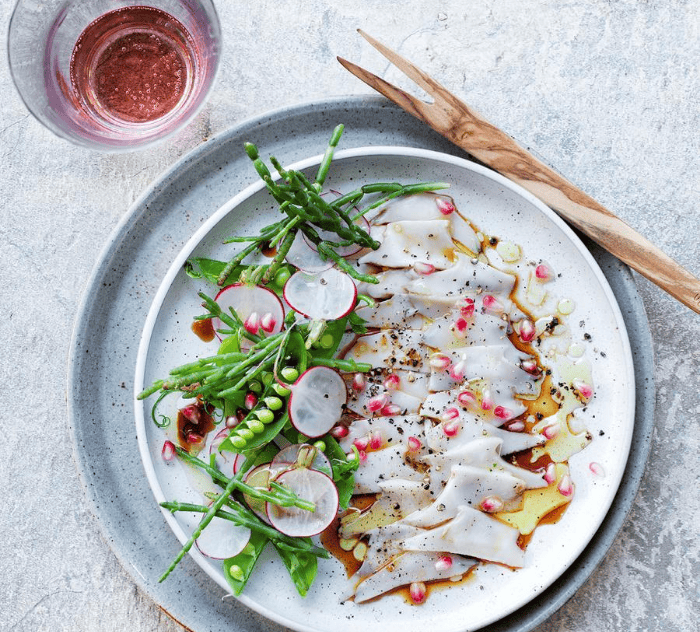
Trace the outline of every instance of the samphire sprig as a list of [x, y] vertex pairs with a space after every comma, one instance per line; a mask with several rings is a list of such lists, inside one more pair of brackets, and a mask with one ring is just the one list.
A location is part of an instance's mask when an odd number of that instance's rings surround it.
[[[240, 393], [245, 394], [249, 388], [250, 383], [263, 373], [272, 371], [275, 364], [286, 358], [289, 335], [293, 329], [300, 335], [303, 347], [309, 334], [309, 324], [296, 324], [284, 331], [264, 337], [248, 333], [240, 323], [240, 319], [232, 309], [226, 314], [212, 298], [200, 291], [199, 295], [207, 312], [196, 318], [204, 319], [217, 317], [227, 326], [250, 339], [253, 344], [246, 351], [236, 351], [199, 358], [195, 361], [171, 369], [167, 377], [156, 381], [136, 396], [140, 401], [160, 391], [162, 395], [172, 392], [180, 391], [188, 398], [202, 397], [206, 401], [212, 402], [232, 397]], [[367, 371], [371, 368], [369, 364], [334, 358], [317, 359], [308, 354], [303, 366], [321, 363], [345, 371]]]
[[[365, 185], [332, 201], [325, 199], [321, 194], [335, 151], [344, 130], [342, 123], [334, 129], [313, 183], [300, 171], [285, 169], [275, 157], [270, 157], [270, 162], [282, 179], [275, 181], [270, 170], [260, 157], [257, 147], [251, 143], [245, 143], [245, 149], [258, 174], [265, 183], [268, 190], [279, 205], [279, 209], [286, 217], [282, 220], [264, 227], [257, 236], [229, 238], [226, 243], [241, 242], [251, 242], [233, 257], [222, 271], [217, 281], [220, 286], [224, 284], [231, 271], [250, 255], [269, 247], [275, 247], [277, 252], [262, 278], [263, 284], [272, 279], [287, 255], [299, 231], [313, 243], [324, 260], [332, 259], [338, 267], [358, 281], [377, 283], [375, 276], [362, 274], [337, 253], [337, 248], [353, 245], [376, 250], [380, 244], [355, 220], [396, 197], [447, 188], [449, 184], [438, 182], [429, 182], [405, 185], [398, 183], [376, 183]], [[379, 194], [378, 198], [362, 210], [357, 210], [357, 206], [366, 195]], [[324, 236], [329, 233], [336, 236], [332, 241]]]

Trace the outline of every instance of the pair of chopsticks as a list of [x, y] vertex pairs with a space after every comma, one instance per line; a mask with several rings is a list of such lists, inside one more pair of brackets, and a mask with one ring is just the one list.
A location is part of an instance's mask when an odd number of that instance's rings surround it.
[[403, 91], [370, 72], [340, 57], [338, 61], [350, 72], [409, 113], [417, 117], [452, 142], [483, 163], [518, 184], [541, 200], [579, 230], [601, 246], [695, 312], [700, 313], [700, 280], [681, 266], [615, 215], [570, 182], [537, 159], [505, 133], [490, 123], [432, 78], [407, 60], [360, 30], [360, 34], [376, 49], [434, 99], [434, 103], [427, 103]]

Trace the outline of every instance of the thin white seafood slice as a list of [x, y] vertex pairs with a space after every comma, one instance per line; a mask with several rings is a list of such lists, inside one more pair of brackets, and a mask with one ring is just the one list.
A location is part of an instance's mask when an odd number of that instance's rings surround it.
[[407, 294], [411, 305], [416, 309], [417, 313], [429, 319], [433, 320], [447, 316], [457, 307], [459, 302], [464, 300], [463, 298], [445, 297], [434, 297], [411, 294]]
[[397, 294], [392, 297], [376, 303], [375, 307], [364, 306], [354, 311], [365, 320], [367, 326], [385, 329], [396, 329], [400, 328], [421, 329], [427, 322], [425, 317], [420, 314], [406, 295]]
[[371, 220], [372, 224], [379, 226], [400, 221], [415, 221], [420, 220], [449, 219], [453, 211], [446, 203], [454, 207], [454, 201], [451, 196], [443, 195], [437, 195], [433, 193], [423, 193], [414, 195], [395, 198], [382, 206], [377, 214]]
[[[420, 276], [411, 268], [404, 268], [386, 270], [373, 275], [379, 282], [375, 284], [362, 282], [357, 283], [358, 293], [365, 294], [377, 300], [389, 298], [397, 294], [404, 294], [403, 288], [413, 280]], [[364, 274], [372, 274], [367, 264], [358, 264], [357, 266]]]
[[427, 506], [432, 502], [432, 498], [422, 482], [412, 481], [401, 479], [393, 479], [380, 483], [381, 494], [371, 506], [363, 511], [351, 510], [342, 517], [338, 531], [339, 537], [347, 539], [395, 522]]
[[415, 552], [406, 552], [395, 557], [376, 572], [360, 582], [356, 588], [354, 599], [355, 603], [362, 603], [396, 588], [415, 582], [425, 582], [458, 577], [466, 573], [477, 564], [479, 560], [458, 555], [449, 556], [449, 562], [446, 561], [447, 557], [439, 553], [427, 552], [423, 553]]
[[501, 428], [492, 427], [488, 424], [484, 424], [488, 427], [488, 434], [502, 441], [501, 454], [505, 456], [545, 444], [546, 440], [542, 435], [523, 432], [517, 432], [505, 430]]
[[420, 330], [399, 329], [397, 330], [383, 330], [378, 333], [361, 336], [354, 346], [346, 353], [346, 359], [351, 359], [357, 362], [369, 363], [373, 367], [382, 367], [390, 369], [405, 369], [428, 373], [427, 350], [419, 344], [421, 335]]
[[457, 212], [450, 214], [452, 239], [465, 249], [476, 255], [481, 251], [482, 247], [477, 235], [471, 225]]
[[421, 297], [425, 300], [440, 301], [454, 300], [464, 296], [474, 297], [486, 295], [496, 296], [501, 300], [506, 311], [510, 303], [509, 296], [515, 284], [516, 279], [513, 275], [500, 271], [477, 259], [468, 256], [462, 253], [457, 253], [455, 263], [450, 267], [415, 279], [404, 285], [405, 291], [412, 296]]
[[348, 435], [339, 440], [341, 448], [348, 453], [356, 441], [365, 441], [371, 444], [374, 437], [376, 448], [372, 446], [373, 450], [388, 446], [395, 445], [405, 442], [411, 435], [422, 439], [424, 435], [425, 423], [423, 417], [416, 414], [387, 417], [381, 417], [357, 419], [352, 422], [348, 428]]
[[444, 487], [431, 505], [404, 517], [405, 524], [426, 528], [437, 525], [456, 516], [460, 506], [467, 505], [478, 508], [483, 500], [488, 497], [497, 498], [501, 504], [499, 510], [512, 511], [520, 505], [521, 495], [527, 486], [523, 480], [507, 472], [496, 470], [490, 471], [483, 468], [469, 465], [454, 465]]
[[397, 198], [387, 203], [377, 215], [373, 218], [372, 223], [376, 225], [385, 225], [392, 222], [439, 219], [449, 219], [453, 238], [472, 252], [477, 254], [481, 249], [481, 245], [475, 231], [466, 219], [456, 210], [454, 200], [449, 196], [430, 193], [426, 193]]
[[[441, 472], [449, 472], [458, 465], [469, 465], [486, 469], [490, 471], [501, 471], [506, 472], [522, 480], [528, 490], [548, 486], [542, 474], [530, 471], [510, 463], [501, 456], [501, 449], [502, 439], [495, 437], [484, 437], [452, 447], [445, 452], [430, 454], [422, 459], [430, 466], [431, 478], [438, 478]], [[426, 430], [426, 440], [430, 446], [433, 438]]]
[[423, 400], [399, 390], [387, 390], [382, 388], [376, 389], [370, 387], [359, 392], [353, 391], [347, 402], [347, 408], [358, 415], [369, 416], [384, 416], [398, 414], [404, 415], [417, 413]]
[[361, 374], [359, 385], [354, 382], [355, 375], [347, 374], [348, 380], [353, 377], [352, 388], [362, 391], [368, 389], [371, 396], [376, 395], [385, 390], [399, 390], [408, 395], [423, 400], [428, 394], [428, 375], [414, 371], [403, 370], [376, 369], [368, 373]]
[[448, 371], [438, 367], [432, 367], [429, 387], [431, 391], [449, 390], [464, 382], [472, 380], [482, 380], [490, 383], [494, 389], [506, 394], [517, 394], [532, 397], [537, 391], [535, 385], [539, 377], [524, 370], [521, 365], [523, 361], [533, 359], [513, 346], [499, 345], [476, 345], [474, 346], [444, 350], [443, 354], [448, 357], [454, 370]]
[[[432, 426], [426, 423], [424, 433], [428, 447], [436, 453], [442, 453], [470, 442], [475, 439], [487, 437], [494, 437], [502, 440], [501, 455], [507, 455], [525, 450], [545, 443], [545, 438], [540, 434], [531, 434], [523, 432], [512, 432], [483, 421], [468, 411], [460, 409], [458, 418]], [[448, 435], [444, 429], [449, 424], [450, 431]], [[427, 416], [433, 416], [424, 411], [420, 414]]]
[[380, 485], [383, 481], [394, 478], [401, 478], [412, 481], [423, 481], [426, 476], [412, 467], [406, 460], [407, 447], [403, 445], [396, 445], [377, 451], [367, 452], [355, 474], [355, 482], [354, 493], [359, 494], [377, 493], [381, 491]]
[[369, 532], [368, 549], [362, 564], [356, 573], [350, 578], [354, 586], [360, 578], [364, 578], [375, 572], [394, 557], [404, 551], [402, 544], [404, 540], [420, 534], [423, 530], [400, 522], [397, 522], [374, 529]]
[[402, 546], [407, 550], [444, 552], [473, 557], [483, 560], [501, 563], [516, 568], [523, 567], [525, 554], [518, 546], [517, 541], [520, 534], [518, 530], [504, 524], [484, 513], [468, 506], [462, 506], [455, 517], [442, 526], [420, 533], [405, 540]]
[[[422, 343], [436, 349], [452, 349], [465, 346], [484, 345], [511, 345], [508, 335], [508, 323], [499, 316], [488, 313], [476, 313], [472, 316], [465, 319], [458, 310], [452, 309], [449, 314], [433, 320], [431, 324], [424, 329]], [[406, 300], [407, 304], [417, 312], [418, 311], [410, 300]], [[457, 327], [458, 322], [464, 325], [463, 329]]]
[[455, 256], [455, 245], [451, 238], [449, 220], [429, 220], [427, 221], [404, 221], [391, 223], [384, 227], [383, 235], [379, 239], [381, 243], [380, 248], [375, 251], [371, 251], [359, 258], [360, 263], [369, 263], [383, 267], [396, 268], [408, 268], [419, 262], [429, 264], [439, 269], [443, 270], [452, 266]]
[[429, 378], [426, 374], [410, 370], [394, 370], [388, 374], [398, 377], [397, 389], [408, 394], [418, 398], [423, 399], [428, 395], [428, 384]]
[[[459, 398], [463, 390], [458, 388], [447, 391], [440, 391], [430, 394], [424, 399], [420, 409], [421, 414], [441, 421], [448, 409], [466, 410], [467, 407], [460, 403]], [[503, 414], [499, 417], [492, 415], [493, 411], [479, 411], [476, 416], [496, 426], [501, 426], [507, 421], [519, 416], [527, 410], [526, 406], [520, 401], [514, 398], [512, 393], [505, 393], [498, 392], [494, 389], [495, 400], [502, 410], [508, 409], [507, 420]]]

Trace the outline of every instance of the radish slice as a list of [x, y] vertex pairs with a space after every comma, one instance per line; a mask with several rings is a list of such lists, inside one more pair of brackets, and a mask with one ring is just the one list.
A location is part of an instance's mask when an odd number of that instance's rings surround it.
[[[244, 479], [245, 483], [252, 487], [262, 488], [266, 490], [269, 489], [269, 482], [273, 473], [279, 473], [281, 469], [275, 468], [271, 468], [271, 464], [264, 464], [256, 467], [249, 472]], [[269, 525], [270, 523], [267, 517], [266, 508], [266, 501], [253, 498], [246, 494], [243, 494], [245, 500], [250, 509], [260, 518]]]
[[281, 533], [294, 537], [306, 537], [318, 534], [329, 526], [337, 514], [339, 505], [338, 492], [331, 478], [320, 472], [306, 468], [297, 468], [285, 472], [276, 477], [276, 482], [285, 486], [292, 491], [300, 498], [314, 503], [316, 509], [312, 512], [295, 507], [281, 507], [271, 503], [267, 503], [267, 513], [270, 523]]
[[334, 263], [332, 260], [325, 261], [321, 258], [316, 249], [311, 246], [302, 233], [298, 232], [286, 257], [286, 261], [300, 270], [311, 274], [324, 271], [333, 267]]
[[214, 517], [195, 541], [196, 546], [202, 554], [213, 559], [225, 559], [239, 554], [249, 542], [250, 536], [250, 529], [236, 525], [230, 521], [222, 518]]
[[[217, 303], [225, 313], [229, 313], [229, 309], [233, 308], [242, 321], [246, 324], [246, 328], [253, 333], [259, 333], [262, 327], [266, 335], [277, 333], [282, 329], [284, 322], [284, 306], [276, 294], [266, 287], [237, 283], [225, 287], [218, 293], [215, 299]], [[230, 329], [218, 318], [213, 318], [213, 324], [215, 331], [219, 329]], [[241, 340], [241, 346], [245, 349], [246, 339]], [[247, 347], [252, 343], [248, 342]]]
[[290, 387], [291, 393], [288, 404], [288, 411], [291, 422], [298, 431], [311, 438], [319, 437], [329, 432], [340, 418], [347, 400], [347, 390], [344, 380], [337, 371], [328, 367], [318, 366], [309, 369]]
[[[307, 467], [319, 471], [332, 477], [332, 469], [330, 461], [322, 451], [308, 444], [292, 444], [280, 451], [273, 459], [271, 463], [272, 468], [277, 467], [286, 469], [290, 469], [294, 467]], [[311, 459], [310, 463], [306, 462]]]
[[334, 268], [315, 274], [309, 274], [300, 271], [291, 276], [284, 288], [284, 298], [292, 309], [313, 320], [333, 320], [341, 318], [348, 314], [355, 307], [357, 296], [357, 289], [350, 276]]

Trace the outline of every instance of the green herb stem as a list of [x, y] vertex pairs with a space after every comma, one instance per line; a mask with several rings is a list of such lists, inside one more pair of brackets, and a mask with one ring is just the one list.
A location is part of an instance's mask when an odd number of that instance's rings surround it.
[[202, 469], [208, 473], [214, 481], [221, 485], [225, 485], [227, 490], [233, 484], [232, 490], [235, 489], [253, 498], [263, 501], [272, 503], [282, 507], [296, 507], [311, 512], [315, 511], [315, 504], [309, 501], [300, 498], [290, 490], [280, 485], [274, 493], [266, 490], [248, 485], [236, 477], [229, 479], [218, 470], [199, 459], [192, 456], [180, 447], [176, 447], [177, 454], [186, 462]]

